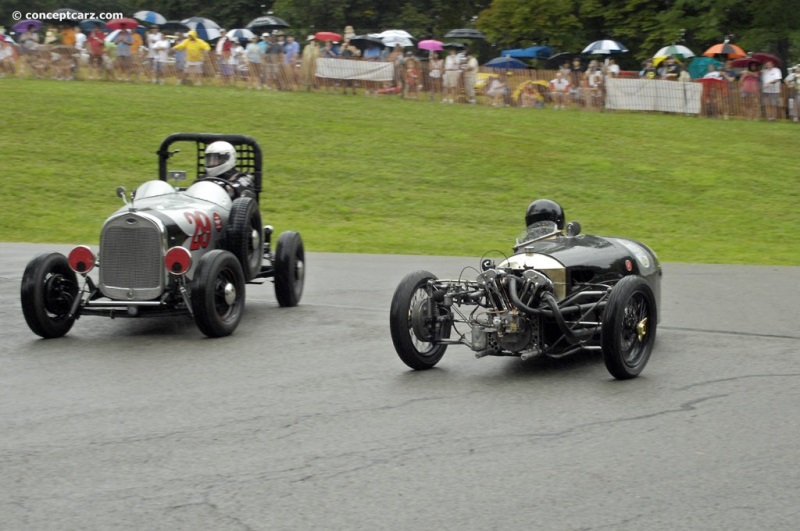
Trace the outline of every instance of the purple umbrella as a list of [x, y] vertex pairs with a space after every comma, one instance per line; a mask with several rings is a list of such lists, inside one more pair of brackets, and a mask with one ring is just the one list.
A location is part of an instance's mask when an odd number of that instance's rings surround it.
[[434, 51], [440, 51], [444, 49], [442, 42], [435, 40], [429, 39], [421, 41], [417, 45], [419, 49], [423, 50]]
[[38, 31], [42, 26], [42, 22], [35, 20], [23, 20], [14, 25], [13, 28], [14, 32], [19, 33], [25, 33], [32, 25], [34, 31]]

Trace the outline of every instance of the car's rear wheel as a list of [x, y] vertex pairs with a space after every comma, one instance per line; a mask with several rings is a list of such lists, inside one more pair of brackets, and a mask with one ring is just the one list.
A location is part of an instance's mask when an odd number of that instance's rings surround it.
[[[390, 331], [395, 350], [402, 361], [412, 369], [423, 370], [433, 368], [444, 355], [447, 345], [436, 341], [449, 337], [452, 324], [447, 311], [437, 305], [429, 297], [426, 287], [429, 280], [438, 278], [428, 271], [416, 271], [403, 278], [395, 291], [390, 307]], [[431, 312], [431, 304], [435, 305]]]
[[59, 253], [45, 253], [37, 256], [29, 262], [23, 274], [21, 286], [21, 301], [23, 314], [30, 329], [36, 334], [44, 338], [54, 338], [64, 336], [74, 324], [75, 316], [69, 315], [79, 291], [77, 276], [69, 266], [67, 258]]
[[192, 283], [191, 302], [194, 319], [201, 332], [210, 337], [222, 337], [232, 334], [240, 322], [244, 309], [246, 284], [240, 262], [232, 253], [222, 250], [213, 250], [203, 256], [200, 260]]
[[246, 283], [254, 278], [260, 272], [264, 253], [262, 220], [258, 204], [255, 199], [248, 197], [240, 197], [233, 201], [229, 219], [226, 229], [225, 236], [226, 246], [241, 263]]
[[292, 307], [298, 304], [303, 293], [306, 263], [304, 253], [304, 246], [299, 233], [292, 231], [286, 231], [281, 234], [278, 240], [275, 253], [275, 269], [274, 280], [276, 297], [280, 306], [285, 307]]
[[649, 360], [655, 341], [658, 315], [654, 294], [650, 286], [642, 277], [631, 275], [623, 278], [614, 286], [604, 311], [602, 327], [602, 351], [605, 364], [611, 375], [621, 380], [634, 378], [639, 375]]

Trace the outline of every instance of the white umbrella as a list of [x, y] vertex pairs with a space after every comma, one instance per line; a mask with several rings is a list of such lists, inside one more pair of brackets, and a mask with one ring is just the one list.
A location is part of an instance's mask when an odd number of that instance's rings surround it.
[[378, 34], [377, 33], [378, 37], [382, 39], [387, 38], [399, 38], [412, 39], [414, 38], [411, 34], [404, 30], [399, 30], [393, 29], [391, 30], [386, 30]]
[[398, 45], [402, 47], [411, 47], [415, 46], [414, 41], [410, 38], [399, 36], [387, 36], [379, 37], [380, 39], [386, 47], [392, 48]]
[[674, 45], [674, 44], [662, 48], [655, 53], [653, 57], [677, 56], [681, 56], [683, 58], [688, 58], [695, 57], [695, 53], [693, 52], [687, 47], [683, 45]]
[[613, 40], [599, 40], [588, 45], [581, 53], [586, 54], [605, 54], [605, 55], [621, 53], [625, 53], [629, 51], [623, 44]]

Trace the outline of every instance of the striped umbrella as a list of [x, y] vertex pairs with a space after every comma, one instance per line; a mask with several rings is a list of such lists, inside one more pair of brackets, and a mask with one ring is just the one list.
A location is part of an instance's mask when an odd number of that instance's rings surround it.
[[607, 39], [596, 41], [588, 45], [581, 53], [586, 54], [599, 54], [608, 55], [612, 54], [625, 53], [629, 51], [624, 45], [616, 41]]
[[241, 28], [239, 29], [234, 29], [227, 31], [226, 36], [229, 40], [236, 40], [241, 41], [243, 40], [248, 41], [256, 35], [250, 30], [245, 28]]
[[657, 51], [652, 58], [661, 57], [666, 57], [671, 56], [686, 59], [690, 58], [695, 56], [694, 52], [687, 47], [683, 45], [677, 45], [673, 44], [673, 45], [666, 46]]
[[706, 50], [702, 55], [709, 57], [713, 57], [717, 55], [723, 55], [730, 59], [734, 59], [747, 56], [743, 49], [736, 45], [726, 41], [715, 45]]
[[162, 15], [156, 12], [152, 11], [137, 11], [132, 17], [143, 22], [151, 24], [160, 25], [166, 23], [167, 19]]

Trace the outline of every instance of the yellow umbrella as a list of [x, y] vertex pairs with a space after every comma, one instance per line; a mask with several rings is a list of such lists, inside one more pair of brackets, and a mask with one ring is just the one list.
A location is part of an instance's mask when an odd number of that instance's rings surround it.
[[531, 87], [538, 85], [549, 89], [549, 83], [543, 80], [530, 80], [522, 83], [514, 90], [512, 94], [513, 98], [519, 98], [522, 93], [526, 88]]

